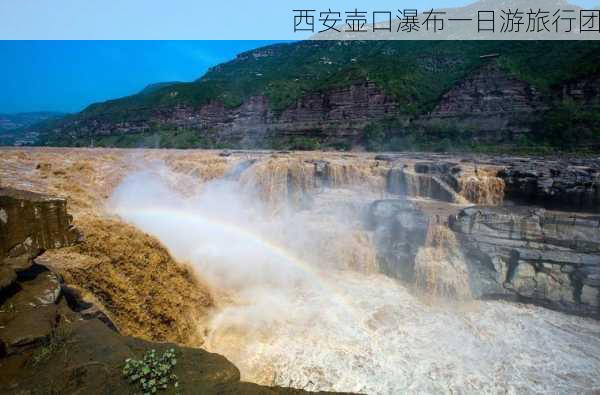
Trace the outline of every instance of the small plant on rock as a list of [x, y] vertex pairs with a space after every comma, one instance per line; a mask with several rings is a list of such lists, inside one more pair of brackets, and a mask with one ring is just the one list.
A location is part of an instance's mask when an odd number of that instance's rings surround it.
[[13, 303], [9, 303], [7, 306], [3, 306], [1, 310], [0, 308], [0, 313], [11, 313], [16, 312], [16, 308]]
[[157, 391], [167, 389], [169, 383], [173, 383], [175, 388], [179, 387], [177, 375], [172, 372], [177, 363], [175, 350], [172, 348], [167, 350], [159, 357], [154, 349], [147, 351], [142, 360], [131, 359], [131, 358], [126, 359], [123, 369], [123, 376], [132, 384], [138, 384], [144, 395], [156, 393]]
[[63, 323], [54, 328], [48, 337], [36, 351], [33, 355], [31, 360], [34, 367], [38, 366], [46, 362], [55, 354], [59, 351], [65, 349], [68, 341], [72, 334], [71, 328]]

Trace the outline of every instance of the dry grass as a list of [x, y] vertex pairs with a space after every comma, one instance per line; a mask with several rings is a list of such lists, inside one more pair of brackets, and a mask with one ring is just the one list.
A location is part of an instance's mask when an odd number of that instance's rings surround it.
[[201, 344], [201, 323], [213, 303], [207, 287], [202, 284], [187, 267], [176, 262], [165, 248], [154, 238], [118, 220], [95, 217], [90, 217], [80, 222], [79, 226], [86, 236], [84, 243], [65, 249], [48, 251], [46, 257], [62, 275], [66, 282], [90, 293], [98, 300], [124, 334], [159, 341], [171, 341], [184, 344]]

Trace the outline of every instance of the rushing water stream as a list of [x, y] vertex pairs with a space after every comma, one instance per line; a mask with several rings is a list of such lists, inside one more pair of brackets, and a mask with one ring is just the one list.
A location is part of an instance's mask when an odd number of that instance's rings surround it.
[[[317, 191], [311, 203], [300, 210], [290, 208], [274, 211], [249, 190], [240, 187], [235, 180], [216, 180], [192, 196], [180, 194], [164, 179], [151, 172], [142, 172], [126, 178], [111, 198], [110, 207], [121, 217], [160, 239], [177, 258], [192, 263], [200, 274], [222, 297], [209, 325], [206, 347], [231, 359], [240, 369], [244, 380], [316, 390], [352, 391], [374, 394], [425, 393], [579, 393], [600, 387], [600, 331], [597, 321], [562, 314], [538, 307], [491, 301], [463, 301], [455, 303], [428, 303], [398, 281], [377, 273], [373, 250], [368, 235], [360, 233], [360, 207], [376, 198], [363, 191], [359, 193], [341, 189]], [[437, 254], [423, 255], [438, 259]]]

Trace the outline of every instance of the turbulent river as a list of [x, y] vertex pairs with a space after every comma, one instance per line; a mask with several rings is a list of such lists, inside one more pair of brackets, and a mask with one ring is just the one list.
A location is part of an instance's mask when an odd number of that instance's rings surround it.
[[192, 190], [183, 190], [167, 172], [150, 169], [127, 177], [112, 195], [108, 206], [119, 216], [160, 239], [178, 259], [189, 262], [216, 293], [217, 307], [207, 326], [205, 348], [226, 356], [240, 368], [243, 380], [315, 390], [347, 391], [374, 394], [429, 393], [579, 393], [600, 387], [600, 334], [597, 321], [570, 316], [538, 307], [495, 301], [428, 301], [414, 290], [378, 272], [375, 252], [368, 232], [362, 230], [362, 213], [368, 203], [381, 197], [367, 190], [325, 189], [313, 193], [310, 200], [296, 206], [274, 206], [231, 175]]

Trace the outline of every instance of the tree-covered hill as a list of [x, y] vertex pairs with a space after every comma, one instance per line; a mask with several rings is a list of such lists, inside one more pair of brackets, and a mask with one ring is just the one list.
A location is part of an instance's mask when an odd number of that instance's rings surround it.
[[[217, 102], [224, 108], [220, 112], [234, 111], [255, 96], [264, 97], [269, 111], [268, 120], [277, 119], [285, 110], [307, 104], [297, 104], [306, 96], [342, 89], [366, 81], [373, 84], [396, 103], [397, 113], [355, 127], [360, 129], [347, 145], [359, 143], [368, 146], [368, 129], [384, 127], [378, 138], [386, 141], [401, 133], [417, 135], [423, 123], [413, 122], [429, 115], [452, 88], [479, 71], [488, 59], [481, 56], [498, 54], [493, 61], [502, 72], [514, 79], [528, 84], [544, 104], [545, 112], [540, 112], [527, 128], [537, 131], [536, 140], [548, 125], [542, 124], [549, 110], [556, 109], [552, 114], [561, 118], [555, 124], [568, 122], [574, 110], [589, 134], [589, 123], [594, 121], [597, 108], [586, 106], [583, 111], [566, 108], [560, 96], [566, 84], [600, 76], [600, 42], [594, 41], [303, 41], [276, 44], [239, 54], [234, 60], [214, 67], [196, 81], [184, 83], [173, 82], [153, 85], [138, 94], [91, 105], [82, 112], [59, 121], [38, 126], [44, 144], [86, 145], [93, 141], [100, 144], [123, 146], [145, 145], [149, 135], [159, 135], [161, 146], [246, 146], [242, 137], [229, 138], [227, 119], [235, 119], [239, 114], [227, 115], [215, 125], [204, 125], [202, 107]], [[340, 144], [340, 122], [293, 126], [286, 123], [286, 131], [294, 127], [294, 134], [314, 140], [312, 147]], [[265, 123], [268, 136], [255, 145], [264, 146], [277, 140], [278, 147], [289, 146], [289, 133], [280, 139], [278, 128]], [[189, 109], [185, 117], [196, 119], [195, 125], [170, 122], [177, 108]], [[443, 137], [452, 141], [458, 138], [451, 135]]]

